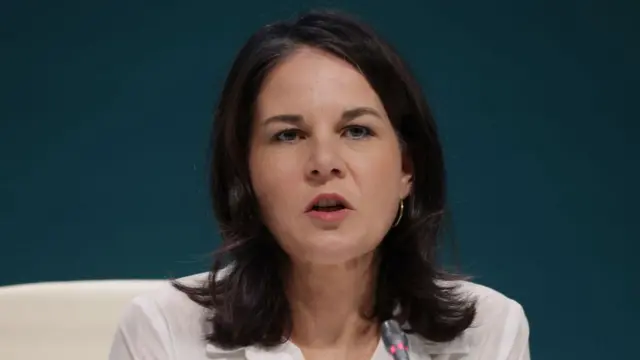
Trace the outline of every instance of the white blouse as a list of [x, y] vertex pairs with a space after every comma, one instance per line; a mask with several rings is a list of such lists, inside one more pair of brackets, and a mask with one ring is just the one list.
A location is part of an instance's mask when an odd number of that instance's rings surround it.
[[[208, 310], [203, 308], [167, 283], [161, 289], [135, 298], [127, 308], [121, 320], [113, 342], [109, 360], [233, 360], [237, 359], [258, 360], [304, 360], [303, 356], [299, 348], [290, 341], [274, 348], [264, 349], [255, 345], [226, 351], [208, 343], [203, 339], [209, 326], [206, 320]], [[470, 282], [461, 282], [462, 290], [478, 297], [477, 314], [473, 325], [463, 332], [461, 336], [448, 343], [434, 343], [414, 334], [408, 334], [410, 358], [414, 360], [526, 360], [530, 359], [528, 340], [529, 334], [528, 322], [521, 306], [513, 300], [490, 288]], [[393, 360], [380, 342], [371, 360]], [[207, 280], [208, 273], [202, 273], [178, 280], [189, 285]]]

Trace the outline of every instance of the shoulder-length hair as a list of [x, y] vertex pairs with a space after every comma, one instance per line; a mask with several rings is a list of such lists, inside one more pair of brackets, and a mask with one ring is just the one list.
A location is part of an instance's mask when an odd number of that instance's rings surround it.
[[[362, 73], [379, 96], [400, 139], [406, 157], [410, 160], [413, 173], [413, 190], [405, 202], [405, 211], [401, 222], [389, 231], [377, 249], [379, 265], [374, 305], [370, 318], [379, 321], [394, 318], [414, 332], [431, 341], [442, 342], [452, 340], [469, 327], [475, 316], [475, 301], [462, 294], [452, 280], [458, 279], [437, 266], [436, 251], [445, 212], [445, 173], [442, 151], [433, 117], [417, 82], [397, 53], [367, 26], [346, 15], [329, 11], [312, 11], [288, 22], [278, 22], [262, 27], [247, 42], [237, 56], [228, 75], [216, 110], [211, 140], [212, 150], [210, 185], [213, 207], [222, 236], [222, 247], [216, 254], [208, 281], [201, 286], [188, 286], [174, 281], [174, 286], [202, 306], [211, 310], [209, 342], [223, 348], [234, 348], [252, 345], [273, 346], [287, 340], [291, 336], [292, 324], [289, 305], [281, 276], [287, 257], [263, 223], [249, 175], [248, 156], [255, 101], [264, 78], [274, 66], [302, 46], [317, 48], [347, 61]], [[227, 263], [232, 263], [221, 277], [220, 272]]]

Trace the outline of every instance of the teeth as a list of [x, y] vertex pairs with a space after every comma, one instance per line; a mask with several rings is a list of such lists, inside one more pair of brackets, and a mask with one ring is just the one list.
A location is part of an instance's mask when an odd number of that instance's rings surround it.
[[325, 207], [336, 206], [340, 204], [340, 202], [336, 200], [332, 199], [322, 199], [318, 201], [316, 205], [320, 207]]

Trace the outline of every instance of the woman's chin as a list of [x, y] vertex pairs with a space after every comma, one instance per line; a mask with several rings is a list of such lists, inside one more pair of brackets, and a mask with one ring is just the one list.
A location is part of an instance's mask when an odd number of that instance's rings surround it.
[[371, 253], [377, 247], [377, 243], [354, 243], [351, 237], [351, 241], [335, 239], [317, 239], [317, 242], [311, 242], [300, 247], [296, 254], [288, 254], [293, 258], [301, 262], [309, 264], [326, 265], [335, 265], [347, 263], [366, 256]]

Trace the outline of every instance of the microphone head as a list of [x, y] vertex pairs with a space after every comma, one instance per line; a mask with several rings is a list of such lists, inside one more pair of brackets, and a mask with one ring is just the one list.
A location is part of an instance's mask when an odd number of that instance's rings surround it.
[[388, 320], [382, 323], [381, 331], [382, 339], [386, 349], [395, 359], [404, 358], [396, 356], [402, 354], [407, 354], [408, 359], [408, 340], [406, 334], [402, 330], [399, 325], [395, 320]]

